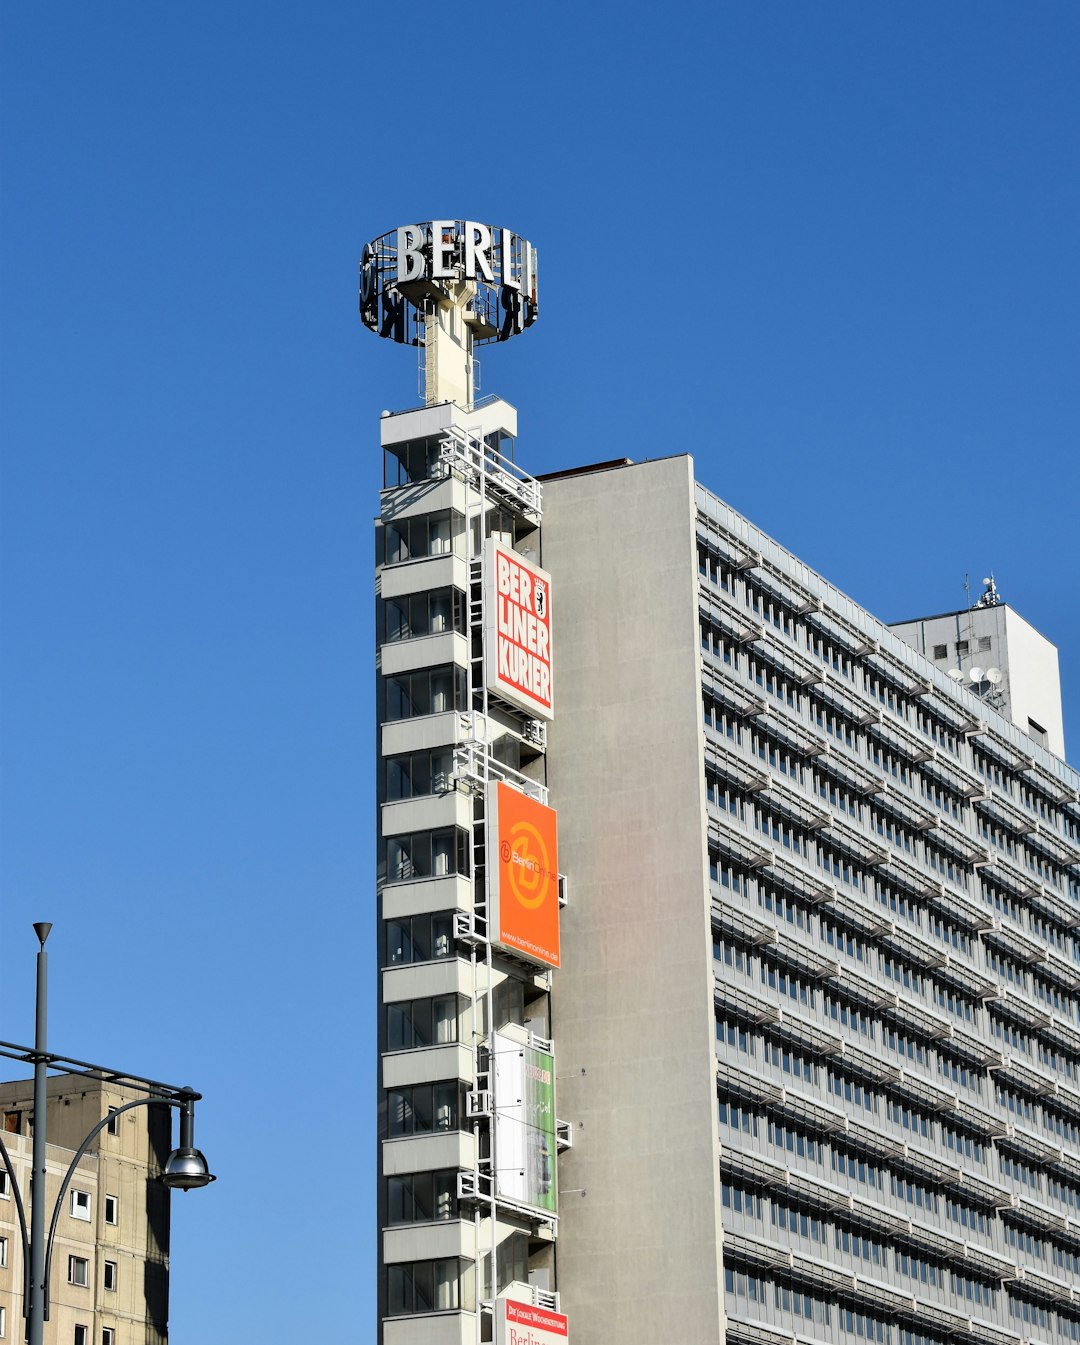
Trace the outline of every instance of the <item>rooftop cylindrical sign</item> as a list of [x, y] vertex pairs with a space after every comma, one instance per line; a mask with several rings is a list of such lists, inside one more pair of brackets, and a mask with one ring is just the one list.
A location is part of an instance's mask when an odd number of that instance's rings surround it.
[[442, 306], [460, 307], [472, 344], [506, 340], [535, 323], [538, 311], [537, 250], [525, 239], [508, 229], [466, 220], [440, 220], [403, 225], [364, 244], [360, 265], [359, 309], [363, 324], [382, 337], [413, 346], [424, 342], [424, 318]]

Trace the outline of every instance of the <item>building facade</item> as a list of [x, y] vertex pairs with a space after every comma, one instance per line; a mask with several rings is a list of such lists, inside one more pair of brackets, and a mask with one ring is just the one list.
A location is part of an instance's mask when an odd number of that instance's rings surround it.
[[[499, 706], [485, 736], [510, 769], [551, 788], [570, 899], [562, 914], [562, 967], [539, 977], [476, 951], [477, 805], [466, 765], [479, 740], [468, 605], [479, 600], [477, 498], [435, 446], [468, 420], [476, 443], [517, 432], [510, 409], [496, 402], [478, 417], [447, 406], [383, 419], [391, 475], [408, 454], [411, 479], [386, 487], [380, 531], [383, 799], [381, 901], [384, 1130], [380, 1185], [387, 1340], [477, 1339], [483, 1304], [516, 1282], [564, 1313], [577, 1339], [657, 1340], [676, 1321], [682, 1340], [973, 1341], [1080, 1339], [1080, 975], [1077, 774], [694, 482], [690, 458], [609, 466], [544, 481], [539, 527], [490, 504], [484, 531], [537, 556], [552, 577], [558, 709], [545, 735]], [[486, 977], [492, 977], [496, 1028], [536, 1034], [558, 1062], [562, 1198], [553, 1221], [495, 1211], [496, 1280], [483, 1267], [491, 1231], [462, 1198], [483, 1176], [490, 1116], [469, 1114], [484, 1086]], [[460, 1280], [429, 1304], [402, 1287], [409, 1276], [446, 1275], [447, 1250]], [[440, 994], [455, 997], [434, 1013], [431, 1033], [457, 1034], [444, 1046], [400, 1035]], [[400, 1133], [408, 1107], [444, 1133]]]
[[[539, 595], [544, 577], [531, 558], [538, 550], [541, 508], [538, 484], [514, 466], [515, 411], [496, 398], [468, 414], [449, 402], [381, 419], [386, 478], [377, 530], [379, 655], [379, 880], [378, 884], [380, 1105], [379, 1225], [382, 1242], [379, 1283], [381, 1337], [389, 1345], [438, 1345], [511, 1336], [506, 1312], [526, 1314], [525, 1328], [561, 1330], [554, 1267], [556, 1151], [569, 1140], [554, 1114], [554, 1050], [550, 1030], [549, 990], [558, 955], [558, 871], [543, 762], [552, 695], [542, 676], [551, 659], [541, 640], [551, 609]], [[530, 924], [515, 931], [507, 909], [498, 914], [500, 843], [525, 876], [522, 896]], [[505, 641], [493, 626], [497, 607], [508, 625], [512, 608], [533, 624]], [[497, 649], [516, 666], [491, 666]], [[514, 874], [503, 885], [508, 904]], [[517, 599], [533, 597], [528, 614]]]
[[[516, 411], [497, 399], [469, 406], [439, 396], [434, 384], [425, 407], [381, 419], [385, 474], [377, 532], [379, 780], [379, 1332], [386, 1345], [513, 1345], [804, 1342], [959, 1345], [1080, 1340], [1080, 776], [1001, 713], [981, 687], [899, 637], [696, 482], [691, 458], [607, 463], [534, 481], [518, 466]], [[555, 927], [516, 926], [512, 900], [555, 914]], [[466, 261], [443, 306], [468, 318]], [[428, 247], [452, 248], [451, 220], [429, 226]]]
[[[560, 707], [548, 744], [549, 783], [560, 814], [560, 856], [573, 884], [551, 1012], [560, 1050], [560, 1108], [576, 1133], [559, 1180], [588, 1193], [560, 1219], [558, 1254], [562, 1301], [578, 1341], [661, 1339], [665, 1316], [686, 1340], [715, 1341], [712, 1268], [702, 1258], [703, 1224], [720, 1221], [726, 1340], [744, 1342], [871, 1340], [896, 1344], [1080, 1339], [1080, 905], [1078, 775], [693, 480], [691, 460], [679, 458], [545, 481], [544, 558], [557, 588]], [[693, 1121], [705, 1122], [705, 1092], [717, 1123], [715, 1168]]]
[[[102, 1130], [78, 1166], [59, 1213], [50, 1276], [51, 1311], [45, 1338], [59, 1345], [165, 1345], [168, 1337], [169, 1194], [158, 1179], [171, 1149], [171, 1113], [167, 1107], [139, 1107], [120, 1115]], [[84, 1136], [95, 1124], [138, 1095], [123, 1088], [72, 1075], [56, 1075], [48, 1079], [48, 1126], [46, 1211], [51, 1212], [65, 1174]], [[25, 1335], [23, 1246], [10, 1178], [0, 1164], [0, 1340], [22, 1341]], [[32, 1170], [33, 1081], [0, 1084], [0, 1108], [5, 1142], [29, 1218], [30, 1175]]]

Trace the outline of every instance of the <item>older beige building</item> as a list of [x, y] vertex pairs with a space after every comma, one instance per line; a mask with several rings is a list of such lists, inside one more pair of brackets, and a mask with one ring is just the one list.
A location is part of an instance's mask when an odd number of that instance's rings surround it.
[[[146, 1106], [121, 1114], [100, 1131], [77, 1167], [59, 1212], [49, 1280], [51, 1309], [45, 1340], [56, 1345], [162, 1345], [167, 1340], [169, 1219], [168, 1191], [158, 1180], [171, 1147], [171, 1115], [166, 1106]], [[46, 1218], [50, 1219], [68, 1167], [87, 1133], [112, 1111], [140, 1094], [82, 1076], [62, 1075], [49, 1078]], [[0, 1162], [0, 1342], [20, 1342], [25, 1338], [23, 1251], [16, 1202], [8, 1174]], [[27, 1080], [0, 1084], [0, 1123], [29, 1221], [33, 1123], [33, 1082]]]

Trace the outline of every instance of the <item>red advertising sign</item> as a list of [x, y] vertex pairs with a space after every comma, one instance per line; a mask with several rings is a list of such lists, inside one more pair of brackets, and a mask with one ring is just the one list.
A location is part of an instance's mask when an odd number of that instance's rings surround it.
[[496, 540], [489, 538], [486, 559], [485, 621], [486, 627], [486, 675], [488, 688], [535, 717], [552, 719], [554, 706], [552, 668], [551, 576]]
[[568, 1345], [568, 1320], [565, 1315], [545, 1309], [506, 1298], [498, 1298], [495, 1304], [495, 1345]]
[[488, 786], [486, 811], [489, 923], [492, 940], [542, 965], [557, 968], [560, 964], [557, 826], [555, 811], [501, 781]]

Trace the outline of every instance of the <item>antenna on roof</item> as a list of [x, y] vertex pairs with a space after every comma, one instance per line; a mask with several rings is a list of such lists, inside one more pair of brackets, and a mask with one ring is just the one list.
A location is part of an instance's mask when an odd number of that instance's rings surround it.
[[983, 592], [974, 606], [984, 608], [994, 607], [1001, 604], [1001, 599], [997, 589], [993, 573], [988, 577], [983, 578]]

